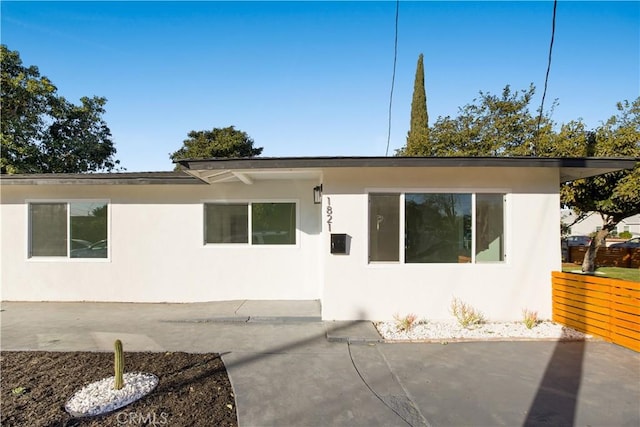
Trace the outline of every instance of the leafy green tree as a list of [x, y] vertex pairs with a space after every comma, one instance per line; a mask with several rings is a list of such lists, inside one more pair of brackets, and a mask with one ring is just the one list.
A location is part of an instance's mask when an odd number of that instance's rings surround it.
[[414, 89], [411, 107], [410, 128], [408, 133], [406, 145], [403, 154], [409, 156], [429, 156], [433, 155], [429, 141], [429, 134], [427, 104], [424, 77], [423, 54], [419, 54], [414, 84]]
[[24, 67], [18, 52], [9, 50], [6, 45], [1, 45], [1, 91], [0, 108], [1, 112], [0, 141], [1, 145], [0, 166], [6, 173], [78, 173], [103, 170], [112, 171], [120, 162], [113, 158], [116, 152], [109, 129], [102, 117], [105, 112], [106, 99], [101, 97], [82, 97], [80, 105], [75, 105], [57, 94], [57, 89], [49, 79], [41, 75], [36, 66]]
[[[564, 184], [561, 189], [562, 202], [573, 209], [580, 216], [590, 212], [598, 212], [604, 224], [592, 240], [583, 261], [582, 270], [591, 273], [595, 271], [595, 258], [599, 247], [601, 247], [609, 233], [614, 230], [620, 221], [630, 216], [640, 213], [640, 161], [633, 170], [622, 171], [575, 181]], [[585, 132], [583, 149], [575, 155], [592, 155], [598, 157], [614, 157], [619, 156], [640, 157], [640, 96], [634, 102], [624, 101], [617, 104], [618, 113], [610, 118], [593, 132]]]
[[[594, 130], [587, 129], [582, 120], [574, 120], [560, 126], [559, 132], [554, 131], [554, 124], [549, 115], [543, 114], [538, 126], [538, 117], [530, 112], [529, 105], [535, 92], [533, 84], [526, 91], [512, 91], [507, 84], [500, 96], [482, 92], [472, 103], [460, 108], [458, 117], [439, 117], [429, 130], [429, 140], [425, 150], [435, 156], [529, 156], [552, 157], [616, 157], [621, 156], [640, 157], [640, 97], [633, 102], [625, 101], [617, 105], [618, 113]], [[621, 220], [640, 212], [640, 165], [631, 171], [623, 171], [567, 183], [561, 186], [561, 199], [563, 204], [575, 210], [580, 216], [590, 212], [598, 212], [603, 220], [602, 229], [592, 241], [582, 268], [586, 273], [595, 271], [594, 261], [597, 251], [610, 231], [614, 230]], [[408, 146], [397, 152], [401, 155], [409, 155]], [[420, 149], [412, 148], [411, 152], [417, 152], [420, 156]]]
[[593, 157], [595, 153], [596, 140], [594, 131], [586, 129], [585, 124], [580, 120], [574, 120], [561, 125], [559, 132], [552, 132], [544, 133], [542, 137], [538, 141], [536, 154], [541, 157]]
[[223, 158], [237, 158], [258, 156], [264, 151], [262, 147], [254, 147], [254, 141], [245, 132], [237, 130], [232, 126], [224, 128], [215, 128], [210, 131], [192, 131], [188, 133], [188, 139], [184, 140], [183, 145], [180, 149], [171, 154], [170, 157], [173, 161], [184, 159]]
[[553, 123], [548, 116], [543, 115], [539, 130], [537, 125], [538, 119], [529, 110], [529, 105], [536, 89], [532, 84], [526, 91], [513, 91], [508, 84], [499, 96], [483, 92], [471, 103], [460, 108], [458, 117], [439, 117], [429, 130], [429, 140], [428, 147], [434, 156], [516, 156], [533, 155], [537, 150], [538, 145], [548, 145]]

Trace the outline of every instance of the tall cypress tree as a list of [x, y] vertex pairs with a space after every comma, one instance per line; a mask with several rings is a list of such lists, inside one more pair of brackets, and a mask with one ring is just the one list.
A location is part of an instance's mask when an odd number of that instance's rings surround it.
[[418, 59], [414, 85], [414, 89], [411, 107], [410, 129], [407, 136], [407, 142], [404, 154], [408, 156], [429, 156], [433, 155], [429, 140], [428, 118], [427, 107], [426, 94], [424, 82], [424, 77], [423, 54], [420, 54]]

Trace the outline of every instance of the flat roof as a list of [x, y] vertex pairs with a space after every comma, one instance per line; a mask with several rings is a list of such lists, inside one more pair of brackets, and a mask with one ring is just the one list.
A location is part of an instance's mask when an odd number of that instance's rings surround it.
[[578, 157], [572, 158], [532, 157], [254, 157], [245, 158], [182, 159], [175, 161], [184, 170], [165, 172], [128, 172], [65, 174], [8, 174], [0, 175], [0, 183], [4, 185], [55, 185], [78, 184], [127, 185], [136, 184], [143, 185], [162, 184], [167, 185], [202, 184], [235, 180], [251, 182], [251, 174], [259, 171], [281, 173], [280, 177], [289, 179], [319, 177], [322, 169], [332, 168], [405, 167], [533, 167], [556, 168], [560, 169], [560, 183], [622, 170], [635, 168], [640, 159], [627, 157], [611, 158]]
[[616, 158], [588, 157], [562, 158], [546, 157], [256, 157], [250, 158], [183, 159], [174, 161], [187, 171], [210, 170], [243, 170], [266, 169], [314, 169], [352, 167], [537, 167], [560, 168], [560, 181], [564, 182], [626, 169], [633, 169], [640, 159], [625, 157]]
[[141, 185], [160, 184], [179, 184], [205, 184], [203, 181], [183, 171], [171, 171], [169, 172], [125, 172], [103, 173], [84, 173], [72, 174], [62, 173], [40, 174], [6, 174], [0, 175], [0, 184], [5, 185], [68, 185], [73, 184], [124, 185], [137, 184]]

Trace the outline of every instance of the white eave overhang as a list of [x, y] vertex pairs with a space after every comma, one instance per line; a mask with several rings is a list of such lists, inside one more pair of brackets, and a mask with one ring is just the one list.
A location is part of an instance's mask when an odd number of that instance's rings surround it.
[[555, 168], [559, 170], [559, 183], [595, 176], [617, 171], [634, 168], [640, 159], [634, 158], [549, 158], [527, 157], [298, 157], [280, 158], [244, 158], [186, 159], [177, 161], [183, 171], [209, 184], [238, 181], [251, 185], [254, 181], [279, 180], [321, 179], [323, 170], [328, 168], [409, 167], [423, 167], [427, 168], [440, 167], [461, 167], [465, 168], [480, 167]]
[[241, 182], [248, 185], [252, 185], [256, 182], [261, 181], [294, 180], [305, 180], [320, 181], [322, 176], [321, 170], [317, 169], [233, 169], [229, 170], [209, 169], [184, 169], [184, 172], [209, 184], [214, 184], [234, 182]]
[[475, 168], [479, 167], [500, 168], [553, 168], [558, 170], [559, 184], [570, 181], [637, 167], [640, 163], [640, 158], [548, 158], [526, 157], [300, 157], [278, 158], [260, 157], [256, 158], [212, 159], [191, 159], [177, 161], [182, 170], [170, 172], [136, 172], [65, 174], [0, 174], [0, 185], [176, 185], [200, 185], [239, 182], [249, 185], [262, 181], [293, 180], [309, 180], [322, 183], [323, 171], [333, 168], [410, 168], [418, 167], [427, 168]]

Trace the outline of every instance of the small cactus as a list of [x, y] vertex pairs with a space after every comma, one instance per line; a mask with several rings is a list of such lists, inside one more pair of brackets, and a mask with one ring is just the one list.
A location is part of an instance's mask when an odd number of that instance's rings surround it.
[[124, 368], [124, 360], [122, 343], [119, 339], [115, 341], [114, 346], [115, 351], [114, 358], [114, 368], [115, 372], [114, 389], [119, 390], [123, 388], [124, 382], [123, 376]]

